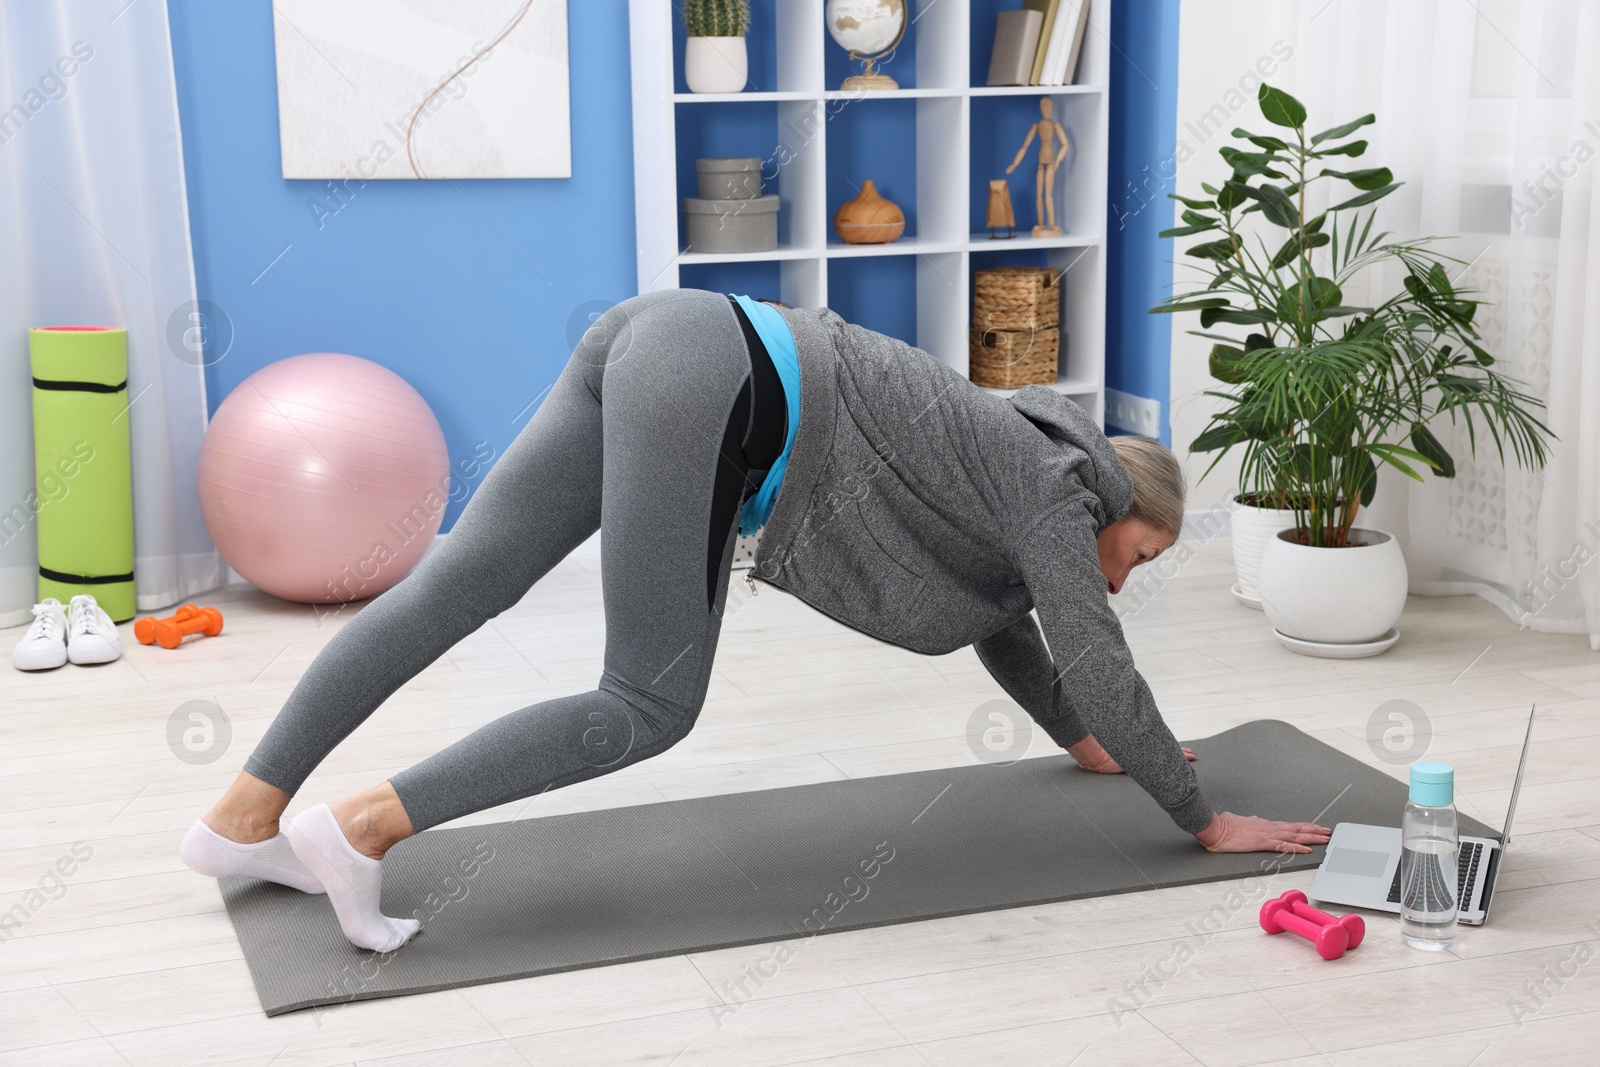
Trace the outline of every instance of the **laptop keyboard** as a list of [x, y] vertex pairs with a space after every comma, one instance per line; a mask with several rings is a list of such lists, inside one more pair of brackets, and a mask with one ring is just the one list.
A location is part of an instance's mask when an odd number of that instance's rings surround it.
[[[1481, 842], [1461, 842], [1458, 854], [1458, 882], [1456, 899], [1464, 909], [1470, 902], [1484, 846]], [[1388, 903], [1398, 904], [1401, 902], [1401, 864], [1397, 866], [1388, 896]]]

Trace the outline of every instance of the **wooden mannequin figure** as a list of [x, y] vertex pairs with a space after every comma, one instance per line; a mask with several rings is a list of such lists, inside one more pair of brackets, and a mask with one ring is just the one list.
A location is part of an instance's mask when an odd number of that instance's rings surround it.
[[[1037, 135], [1039, 142], [1039, 155], [1036, 171], [1036, 224], [1031, 231], [1034, 237], [1061, 236], [1062, 230], [1056, 223], [1053, 193], [1054, 176], [1069, 147], [1068, 139], [1062, 126], [1052, 118], [1052, 100], [1043, 96], [1040, 100], [1042, 120], [1030, 127], [1026, 139], [1005, 173], [1009, 174], [1019, 165]], [[1060, 140], [1060, 149], [1052, 156], [1052, 149], [1057, 135]]]

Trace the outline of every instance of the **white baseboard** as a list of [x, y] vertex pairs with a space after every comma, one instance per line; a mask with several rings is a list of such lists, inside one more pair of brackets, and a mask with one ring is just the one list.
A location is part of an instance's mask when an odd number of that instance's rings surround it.
[[1226, 505], [1219, 504], [1209, 508], [1186, 509], [1183, 528], [1180, 534], [1180, 540], [1204, 542], [1218, 538], [1231, 536], [1231, 518], [1232, 510]]
[[[600, 554], [600, 536], [598, 531], [574, 549], [570, 556], [598, 559]], [[237, 584], [250, 585], [248, 581], [230, 566], [225, 565], [226, 577], [226, 584]], [[442, 532], [435, 535], [428, 549], [430, 553], [440, 545], [448, 536], [448, 532]]]

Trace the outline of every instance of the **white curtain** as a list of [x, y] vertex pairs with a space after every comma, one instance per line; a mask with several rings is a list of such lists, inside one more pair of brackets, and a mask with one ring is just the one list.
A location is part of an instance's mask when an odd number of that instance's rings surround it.
[[[1179, 140], [1202, 146], [1201, 170], [1179, 171], [1177, 191], [1194, 196], [1197, 180], [1219, 178], [1212, 155], [1223, 137], [1200, 142], [1192, 122], [1255, 56], [1283, 60], [1266, 80], [1304, 102], [1313, 132], [1373, 112], [1378, 121], [1361, 132], [1371, 147], [1349, 167], [1389, 166], [1404, 186], [1380, 203], [1377, 226], [1400, 237], [1441, 236], [1437, 250], [1459, 258], [1452, 275], [1485, 301], [1478, 324], [1501, 369], [1547, 406], [1539, 415], [1556, 437], [1544, 470], [1521, 469], [1509, 447], [1504, 463], [1480, 423], [1476, 458], [1469, 455], [1466, 433], [1445, 417], [1431, 426], [1457, 459], [1457, 477], [1416, 482], [1385, 468], [1374, 503], [1357, 521], [1395, 532], [1405, 549], [1413, 594], [1476, 593], [1532, 630], [1588, 635], [1591, 647], [1600, 651], [1600, 184], [1600, 4], [1591, 0], [1298, 0], [1294, 3], [1189, 0], [1182, 9], [1188, 89], [1180, 88]], [[1182, 449], [1204, 423], [1191, 365], [1204, 349], [1174, 336], [1174, 444]], [[1224, 129], [1237, 125], [1269, 133], [1254, 103], [1255, 78]], [[1374, 299], [1393, 293], [1398, 276], [1368, 278]], [[1328, 206], [1328, 182], [1308, 193], [1308, 214]], [[1220, 44], [1225, 33], [1228, 55], [1194, 54]]]
[[195, 291], [171, 50], [165, 0], [74, 0], [70, 3], [0, 0], [0, 261], [0, 342], [6, 355], [0, 371], [0, 512], [14, 519], [0, 539], [0, 627], [26, 622], [36, 595], [36, 536], [32, 522], [17, 526], [16, 516], [29, 514], [34, 482], [28, 328], [37, 325], [88, 324], [125, 327], [128, 335], [137, 601], [141, 611], [162, 608], [222, 583], [225, 572], [199, 517], [195, 473], [205, 420], [204, 371], [180, 329], [170, 338], [172, 320], [185, 324]]

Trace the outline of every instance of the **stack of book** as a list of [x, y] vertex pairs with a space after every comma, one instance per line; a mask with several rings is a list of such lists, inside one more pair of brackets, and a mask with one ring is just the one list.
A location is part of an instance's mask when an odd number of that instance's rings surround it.
[[1021, 10], [999, 12], [987, 84], [993, 86], [1050, 85], [1072, 84], [1086, 28], [1090, 0], [1023, 0]]

